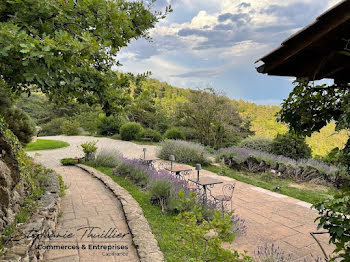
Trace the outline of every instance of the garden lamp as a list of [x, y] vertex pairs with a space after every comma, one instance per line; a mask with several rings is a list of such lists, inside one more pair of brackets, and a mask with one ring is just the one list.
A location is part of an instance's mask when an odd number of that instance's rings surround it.
[[197, 170], [197, 181], [199, 181], [199, 173], [201, 169], [201, 164], [196, 164], [195, 170]]
[[145, 148], [143, 148], [144, 156], [144, 161], [146, 157], [146, 153], [147, 149]]
[[173, 168], [173, 163], [175, 160], [175, 156], [174, 155], [170, 155], [169, 158], [169, 159], [171, 163], [171, 171]]

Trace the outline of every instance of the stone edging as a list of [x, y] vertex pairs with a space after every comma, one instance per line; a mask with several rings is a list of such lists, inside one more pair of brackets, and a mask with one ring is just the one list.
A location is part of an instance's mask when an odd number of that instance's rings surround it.
[[133, 241], [137, 250], [141, 262], [158, 262], [164, 261], [164, 256], [158, 247], [158, 243], [153, 234], [146, 218], [144, 217], [143, 212], [137, 201], [130, 195], [128, 191], [121, 187], [108, 176], [90, 167], [80, 164], [75, 165], [82, 169], [98, 179], [104, 183], [106, 187], [110, 189], [120, 202], [123, 208], [128, 226], [133, 237]]
[[[37, 234], [51, 234], [55, 231], [59, 212], [61, 207], [60, 186], [59, 180], [56, 173], [50, 173], [51, 180], [39, 202], [39, 207], [27, 222], [19, 226], [18, 229], [19, 236], [25, 236]], [[16, 242], [11, 242], [6, 249], [6, 253], [2, 258], [0, 255], [0, 262], [4, 261], [21, 262], [31, 262], [42, 261], [45, 250], [37, 249], [39, 245], [47, 242], [48, 238], [41, 239], [41, 238], [26, 237]]]

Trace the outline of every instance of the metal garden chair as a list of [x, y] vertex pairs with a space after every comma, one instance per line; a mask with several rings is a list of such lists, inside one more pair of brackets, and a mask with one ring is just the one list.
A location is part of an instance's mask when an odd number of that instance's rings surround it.
[[221, 205], [222, 212], [222, 214], [229, 203], [230, 203], [230, 209], [232, 212], [232, 203], [233, 193], [235, 188], [235, 184], [224, 184], [222, 188], [222, 195], [213, 195], [211, 191], [210, 192], [211, 197], [213, 198], [215, 203]]

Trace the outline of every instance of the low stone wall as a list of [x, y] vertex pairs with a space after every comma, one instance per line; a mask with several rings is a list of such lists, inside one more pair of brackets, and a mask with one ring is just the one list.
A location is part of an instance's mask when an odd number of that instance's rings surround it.
[[113, 193], [117, 197], [121, 203], [123, 208], [128, 226], [133, 237], [133, 241], [138, 253], [141, 262], [157, 262], [164, 261], [164, 256], [158, 247], [158, 243], [151, 231], [151, 229], [146, 219], [143, 214], [143, 212], [137, 201], [130, 195], [128, 191], [123, 188], [116, 183], [108, 176], [90, 167], [84, 165], [78, 164], [77, 166], [84, 170], [104, 183]]
[[0, 234], [7, 225], [11, 224], [14, 220], [15, 214], [19, 211], [21, 202], [24, 200], [25, 194], [20, 178], [19, 164], [17, 160], [14, 152], [9, 141], [0, 132]]
[[5, 254], [2, 258], [0, 255], [0, 262], [4, 261], [31, 262], [42, 261], [44, 251], [37, 249], [38, 245], [48, 242], [48, 238], [40, 238], [32, 237], [38, 234], [52, 234], [55, 230], [60, 207], [61, 198], [60, 197], [60, 186], [58, 178], [55, 173], [50, 173], [50, 185], [47, 187], [45, 192], [39, 202], [39, 207], [28, 221], [18, 227], [18, 232], [13, 237], [13, 241], [9, 241], [5, 249]]

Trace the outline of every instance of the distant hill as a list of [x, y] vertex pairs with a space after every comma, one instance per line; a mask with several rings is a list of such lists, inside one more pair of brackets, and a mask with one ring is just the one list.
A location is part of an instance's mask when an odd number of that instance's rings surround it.
[[[258, 105], [254, 103], [241, 100], [236, 100], [232, 99], [233, 103], [235, 103], [241, 115], [251, 120], [252, 129], [255, 133], [255, 135], [273, 138], [278, 134], [284, 133], [288, 131], [288, 126], [284, 124], [277, 122], [275, 115], [280, 110], [280, 106]], [[313, 155], [317, 155], [324, 156], [331, 150], [336, 147], [343, 148], [348, 138], [348, 135], [346, 131], [336, 132], [334, 123], [330, 123], [319, 132], [315, 133], [310, 137], [305, 139], [312, 149]], [[158, 102], [166, 106], [170, 110], [175, 107], [176, 102], [183, 101], [191, 90], [189, 89], [178, 88], [154, 79], [148, 79], [145, 84], [145, 88], [152, 88]]]
[[[278, 134], [288, 132], [288, 126], [284, 124], [277, 122], [275, 117], [276, 113], [280, 110], [280, 106], [259, 105], [241, 100], [238, 101], [234, 100], [237, 105], [239, 111], [241, 115], [247, 117], [251, 120], [252, 126], [252, 130], [255, 131], [255, 135], [273, 138]], [[335, 123], [329, 123], [328, 125], [321, 129], [321, 131], [313, 133], [311, 137], [307, 137], [306, 140], [309, 145], [312, 149], [313, 155], [318, 155], [322, 156], [326, 155], [329, 151], [336, 147], [343, 148], [348, 138], [347, 131], [335, 132]]]

